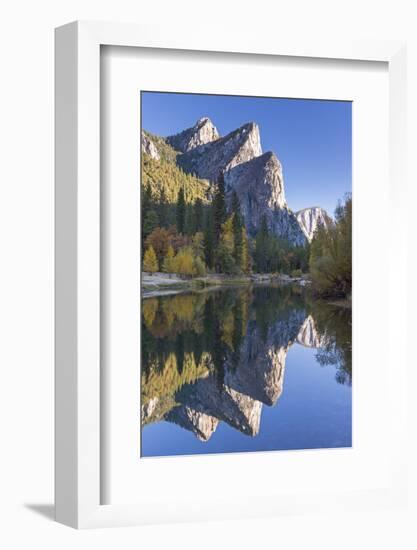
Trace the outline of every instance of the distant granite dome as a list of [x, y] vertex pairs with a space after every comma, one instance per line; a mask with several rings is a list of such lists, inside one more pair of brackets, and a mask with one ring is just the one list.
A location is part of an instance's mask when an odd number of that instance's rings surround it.
[[206, 117], [203, 117], [198, 120], [194, 126], [183, 131], [175, 135], [169, 136], [166, 138], [166, 142], [178, 151], [185, 153], [200, 146], [211, 142], [218, 139], [220, 136], [217, 129], [213, 124], [210, 119]]
[[309, 207], [296, 212], [296, 217], [301, 229], [309, 242], [311, 242], [313, 238], [314, 233], [319, 225], [323, 225], [327, 229], [331, 223], [331, 219], [325, 210], [320, 207]]
[[212, 182], [217, 182], [220, 175], [235, 166], [259, 156], [262, 154], [259, 131], [257, 124], [250, 122], [236, 130], [223, 137], [197, 147], [183, 154], [178, 157], [178, 163], [184, 171], [195, 174], [198, 177], [209, 180]]

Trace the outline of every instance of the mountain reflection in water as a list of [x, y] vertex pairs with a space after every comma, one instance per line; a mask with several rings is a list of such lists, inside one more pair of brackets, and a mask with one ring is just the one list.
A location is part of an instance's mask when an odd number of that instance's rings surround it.
[[[351, 446], [351, 311], [312, 300], [303, 288], [276, 285], [248, 287], [144, 299], [142, 303], [142, 357], [141, 390], [142, 456], [247, 450], [264, 450], [347, 446]], [[268, 434], [262, 439], [261, 413], [268, 408], [280, 409], [283, 392], [287, 355], [294, 346], [306, 350], [295, 355], [300, 366], [294, 369], [294, 386], [285, 408], [268, 418]], [[242, 435], [261, 439], [258, 443], [238, 440], [230, 430], [221, 433], [211, 448], [208, 441], [216, 438], [222, 424]], [[302, 418], [303, 407], [307, 401], [312, 410], [308, 418]], [[194, 443], [184, 439], [185, 430], [195, 435]], [[287, 423], [287, 428], [278, 429], [281, 423]], [[307, 398], [300, 397], [305, 387]], [[316, 416], [319, 420], [313, 425], [311, 419]]]

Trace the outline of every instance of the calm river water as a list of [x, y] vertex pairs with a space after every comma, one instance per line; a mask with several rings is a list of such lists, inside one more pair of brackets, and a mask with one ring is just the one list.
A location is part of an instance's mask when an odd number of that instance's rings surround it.
[[305, 289], [293, 286], [267, 286], [263, 285], [142, 299], [141, 453], [143, 457], [210, 453], [350, 447], [352, 438], [351, 310], [314, 301]]

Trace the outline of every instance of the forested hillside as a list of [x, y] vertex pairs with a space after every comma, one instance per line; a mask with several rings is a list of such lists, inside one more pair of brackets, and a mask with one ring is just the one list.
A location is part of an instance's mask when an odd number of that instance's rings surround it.
[[207, 181], [195, 177], [182, 171], [175, 163], [165, 160], [157, 161], [146, 155], [143, 155], [142, 168], [142, 177], [143, 187], [148, 190], [150, 196], [154, 201], [159, 202], [162, 200], [168, 204], [177, 204], [180, 189], [184, 189], [184, 196], [187, 204], [194, 204], [198, 198], [204, 203], [207, 203], [209, 199], [209, 191], [210, 187]]

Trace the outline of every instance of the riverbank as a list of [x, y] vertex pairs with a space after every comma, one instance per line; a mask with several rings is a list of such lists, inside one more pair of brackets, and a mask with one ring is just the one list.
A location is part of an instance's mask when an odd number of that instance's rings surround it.
[[221, 274], [211, 274], [204, 277], [188, 278], [184, 278], [176, 274], [170, 274], [158, 272], [153, 274], [144, 272], [142, 274], [142, 297], [149, 297], [169, 295], [192, 291], [199, 291], [210, 288], [267, 283], [298, 284], [301, 286], [305, 286], [309, 284], [308, 278], [300, 277], [295, 278], [287, 275], [275, 274], [253, 274], [249, 275], [233, 276]]

